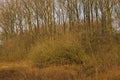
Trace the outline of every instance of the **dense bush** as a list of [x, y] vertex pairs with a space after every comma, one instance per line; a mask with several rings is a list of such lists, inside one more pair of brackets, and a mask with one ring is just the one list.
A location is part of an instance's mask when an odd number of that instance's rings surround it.
[[79, 37], [74, 36], [66, 35], [66, 39], [64, 35], [62, 38], [63, 39], [57, 40], [52, 40], [46, 41], [42, 43], [38, 43], [37, 46], [34, 47], [31, 51], [29, 57], [34, 63], [40, 66], [45, 65], [53, 64], [57, 65], [64, 64], [79, 64], [83, 63], [87, 60], [87, 56], [84, 52], [84, 48], [83, 50], [80, 44], [81, 40], [80, 42]]

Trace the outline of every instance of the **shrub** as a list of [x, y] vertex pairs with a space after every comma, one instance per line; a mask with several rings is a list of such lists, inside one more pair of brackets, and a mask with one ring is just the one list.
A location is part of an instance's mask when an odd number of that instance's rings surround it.
[[87, 58], [86, 57], [86, 53], [85, 55], [84, 51], [80, 45], [80, 41], [75, 39], [78, 39], [79, 37], [77, 38], [72, 36], [66, 35], [66, 39], [64, 35], [62, 38], [63, 39], [57, 40], [49, 40], [42, 43], [38, 43], [37, 46], [34, 47], [31, 51], [29, 55], [29, 58], [37, 65], [42, 66], [46, 66], [52, 64], [58, 65], [65, 64], [79, 64], [84, 62]]

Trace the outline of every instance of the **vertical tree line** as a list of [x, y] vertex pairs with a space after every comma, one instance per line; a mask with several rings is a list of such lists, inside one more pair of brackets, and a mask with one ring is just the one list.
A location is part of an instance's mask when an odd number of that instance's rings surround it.
[[118, 29], [113, 27], [115, 27], [114, 23], [116, 20], [118, 27], [120, 24], [120, 9], [119, 11], [120, 5], [120, 1], [118, 0], [5, 0], [5, 2], [4, 4], [0, 6], [0, 19], [1, 37], [1, 41], [4, 42], [13, 38], [16, 38], [21, 37], [20, 39], [24, 37], [25, 36], [27, 36], [26, 39], [25, 39], [29, 46], [35, 42], [35, 41], [43, 39], [55, 39], [61, 35], [66, 33], [74, 31], [83, 32], [89, 37], [97, 34], [102, 35], [108, 34], [112, 34], [112, 32]]

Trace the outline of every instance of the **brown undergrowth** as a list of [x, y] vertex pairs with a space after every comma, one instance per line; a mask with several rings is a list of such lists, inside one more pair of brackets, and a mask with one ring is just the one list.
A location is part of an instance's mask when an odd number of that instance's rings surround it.
[[93, 66], [87, 66], [83, 67], [85, 66], [75, 65], [68, 65], [56, 66], [52, 66], [41, 68], [35, 67], [31, 65], [32, 64], [27, 62], [15, 63], [7, 63], [7, 65], [6, 65], [5, 61], [4, 63], [1, 63], [0, 65], [3, 65], [0, 68], [0, 80], [120, 80], [120, 68], [117, 66], [113, 66], [108, 68], [103, 71], [102, 72], [102, 67], [100, 71], [99, 72], [100, 67], [98, 70], [98, 73], [95, 67]]

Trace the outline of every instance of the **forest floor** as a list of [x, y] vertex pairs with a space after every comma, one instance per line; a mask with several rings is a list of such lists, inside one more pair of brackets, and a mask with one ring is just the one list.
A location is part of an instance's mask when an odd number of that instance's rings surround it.
[[93, 67], [89, 67], [83, 68], [82, 66], [78, 65], [69, 65], [55, 66], [51, 66], [42, 68], [38, 68], [33, 66], [32, 65], [31, 63], [26, 61], [27, 62], [1, 62], [0, 65], [0, 80], [120, 80], [120, 67], [116, 66], [113, 67], [109, 69], [109, 68], [105, 70], [101, 73], [98, 72], [98, 73], [93, 69], [91, 68]]

